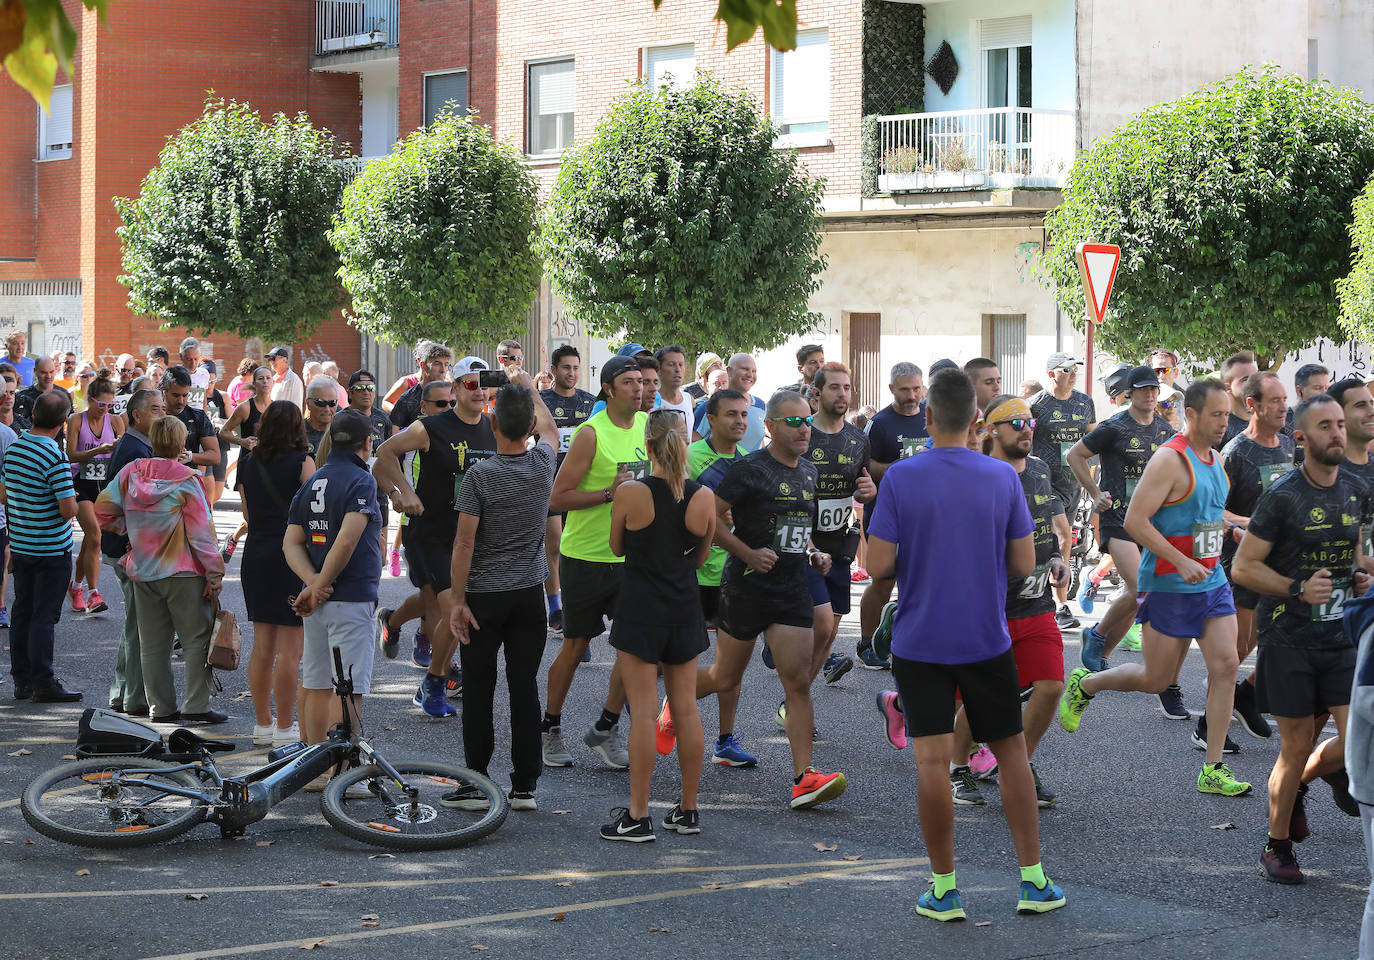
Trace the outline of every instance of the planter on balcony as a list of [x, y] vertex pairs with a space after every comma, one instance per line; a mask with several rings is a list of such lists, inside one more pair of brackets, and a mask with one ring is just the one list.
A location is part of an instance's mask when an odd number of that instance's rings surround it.
[[975, 171], [939, 171], [931, 173], [907, 173], [881, 174], [878, 179], [879, 190], [890, 193], [950, 189], [970, 189], [984, 186], [988, 178], [986, 173]]
[[386, 32], [374, 30], [366, 33], [324, 38], [322, 42], [323, 51], [327, 53], [343, 52], [384, 46], [388, 39]]

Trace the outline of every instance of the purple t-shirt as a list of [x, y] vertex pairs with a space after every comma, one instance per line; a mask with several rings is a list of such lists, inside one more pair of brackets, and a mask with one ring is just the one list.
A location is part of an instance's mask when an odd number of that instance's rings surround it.
[[1008, 464], [961, 447], [939, 447], [892, 464], [880, 485], [869, 535], [897, 545], [896, 576], [899, 594], [897, 614], [893, 623], [892, 653], [902, 659], [944, 664], [975, 663], [1007, 652], [1011, 643], [1005, 616], [1007, 543], [1031, 534], [1034, 528], [1017, 472]]

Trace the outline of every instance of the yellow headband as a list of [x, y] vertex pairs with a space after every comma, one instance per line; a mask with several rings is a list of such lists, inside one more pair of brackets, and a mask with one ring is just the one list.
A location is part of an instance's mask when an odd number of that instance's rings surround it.
[[1012, 398], [1005, 401], [987, 413], [983, 420], [989, 427], [1006, 420], [1020, 418], [1028, 419], [1032, 418], [1032, 412], [1027, 402], [1021, 398]]

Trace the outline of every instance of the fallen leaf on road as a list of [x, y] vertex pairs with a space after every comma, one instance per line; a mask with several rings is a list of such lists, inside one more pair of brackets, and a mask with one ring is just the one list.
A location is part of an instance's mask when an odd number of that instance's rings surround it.
[[804, 881], [800, 880], [791, 880], [785, 882], [785, 886], [792, 887], [804, 885]]
[[300, 949], [307, 950], [312, 950], [320, 948], [325, 945], [325, 939], [320, 939], [318, 940], [312, 941], [301, 944]]
[[837, 848], [837, 844], [833, 843], [827, 843], [818, 841], [813, 843], [813, 847], [820, 852], [834, 852]]
[[473, 944], [470, 949], [473, 951], [488, 951], [489, 947], [485, 945], [479, 944]]
[[241, 702], [250, 698], [251, 694], [249, 691], [243, 691], [231, 697], [229, 702]]
[[650, 926], [648, 929], [648, 932], [664, 933], [669, 933], [671, 932], [669, 928], [663, 927]]
[[88, 869], [81, 869], [77, 870], [75, 875], [81, 877], [90, 876], [92, 872]]
[[560, 887], [568, 887], [572, 886], [572, 881], [560, 881], [555, 884], [555, 886]]
[[724, 883], [720, 881], [711, 881], [700, 884], [700, 888], [708, 890], [719, 890], [724, 887]]
[[34, 845], [35, 841], [31, 839], [25, 841], [27, 846], [28, 845]]
[[77, 756], [74, 754], [65, 754], [60, 758], [65, 761], [73, 761], [77, 759]]
[[559, 912], [549, 918], [551, 922], [559, 922], [565, 920], [565, 913]]
[[26, 748], [21, 748], [8, 754], [11, 757], [22, 757], [31, 755], [32, 751]]
[[1236, 829], [1236, 824], [1229, 822], [1213, 825], [1209, 829], [1220, 830], [1227, 830]]
[[366, 921], [374, 921], [379, 920], [379, 916], [375, 914], [367, 914], [361, 916], [359, 920]]
[[330, 880], [321, 880], [318, 885], [321, 887], [331, 887], [339, 885], [338, 881]]
[[390, 858], [394, 859], [396, 855], [388, 853], [379, 853], [375, 854], [369, 855], [369, 859], [383, 859]]
[[184, 899], [191, 901], [200, 901], [208, 899], [208, 895], [201, 893], [194, 893], [190, 894], [186, 894]]
[[552, 811], [553, 814], [558, 815], [565, 815], [573, 813], [571, 810], [561, 809]]
[[992, 925], [992, 921], [988, 920], [979, 921], [974, 924], [975, 927], [988, 927]]
[[382, 730], [387, 732], [394, 731], [397, 729], [394, 725], [387, 725], [383, 726]]
[[362, 928], [374, 928], [380, 926], [380, 922], [376, 920], [363, 920], [360, 924]]
[[267, 847], [273, 845], [275, 841], [269, 840], [256, 841], [256, 846], [261, 847]]
[[858, 861], [862, 859], [862, 855], [846, 855], [841, 858], [846, 861]]

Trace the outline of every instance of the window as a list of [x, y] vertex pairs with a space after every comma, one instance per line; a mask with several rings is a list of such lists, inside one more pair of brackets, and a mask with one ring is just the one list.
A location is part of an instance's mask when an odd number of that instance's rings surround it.
[[67, 84], [53, 86], [50, 101], [50, 111], [45, 112], [39, 107], [39, 134], [38, 159], [43, 160], [67, 158], [72, 157], [73, 137], [73, 85]]
[[1010, 392], [1025, 379], [1026, 329], [1026, 314], [983, 314], [983, 333], [984, 355], [997, 363], [1002, 377], [1004, 392]]
[[784, 52], [771, 49], [771, 113], [783, 136], [823, 135], [828, 132], [829, 88], [828, 29], [798, 30], [796, 50]]
[[656, 90], [666, 83], [674, 89], [684, 89], [693, 82], [695, 70], [694, 44], [671, 45], [646, 49], [644, 77], [650, 88]]
[[984, 79], [983, 106], [989, 108], [1021, 107], [1028, 108], [1032, 105], [1032, 76], [1031, 17], [1017, 17], [979, 21], [979, 37], [982, 50]]
[[466, 71], [432, 74], [424, 76], [424, 125], [429, 126], [444, 108], [461, 115], [466, 114], [468, 107], [468, 79]]
[[527, 99], [527, 153], [531, 155], [555, 154], [571, 144], [573, 137], [575, 79], [573, 59], [530, 64], [528, 68]]

